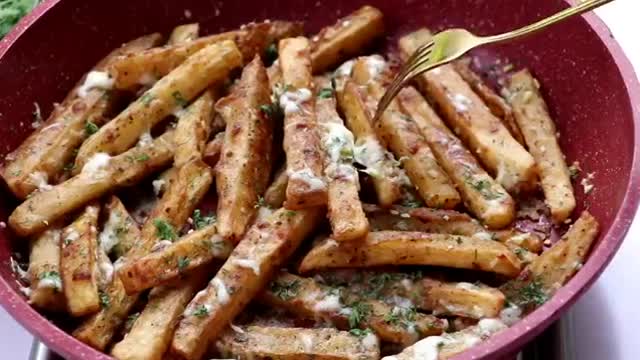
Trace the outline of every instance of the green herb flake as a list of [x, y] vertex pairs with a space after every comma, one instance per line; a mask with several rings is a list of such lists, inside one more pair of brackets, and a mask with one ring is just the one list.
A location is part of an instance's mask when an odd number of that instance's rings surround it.
[[266, 207], [270, 207], [266, 204], [266, 202], [263, 196], [259, 196], [257, 201], [255, 205], [254, 204], [254, 208]]
[[331, 98], [333, 95], [333, 89], [329, 88], [322, 88], [318, 93], [318, 98], [325, 99]]
[[299, 289], [300, 284], [298, 280], [296, 280], [289, 282], [283, 282], [275, 281], [270, 284], [270, 291], [276, 296], [282, 300], [287, 301], [297, 296]]
[[56, 285], [56, 289], [58, 286], [58, 284], [61, 284], [61, 280], [60, 275], [57, 271], [45, 271], [47, 272], [40, 273], [38, 277], [39, 280], [45, 280], [50, 281]]
[[264, 104], [260, 106], [260, 109], [268, 118], [273, 119], [277, 119], [283, 116], [283, 114], [282, 110], [277, 102], [274, 102], [270, 104]]
[[147, 108], [155, 98], [155, 96], [150, 92], [145, 92], [140, 98], [140, 102], [142, 102]]
[[187, 107], [185, 106], [189, 103], [188, 102], [183, 96], [180, 91], [174, 91], [172, 94], [172, 96], [176, 105], [182, 108]]
[[138, 162], [142, 162], [146, 161], [150, 159], [149, 154], [148, 156], [145, 152], [134, 157], [134, 160]]
[[178, 270], [181, 272], [186, 269], [189, 265], [190, 264], [190, 260], [189, 258], [185, 256], [186, 257], [179, 257], [177, 262]]
[[287, 210], [285, 213], [285, 216], [290, 217], [292, 217], [296, 215], [296, 211], [291, 210]]
[[491, 188], [491, 184], [488, 180], [480, 179], [475, 179], [470, 175], [467, 174], [465, 177], [465, 182], [479, 192], [485, 199], [490, 200], [494, 200], [502, 198], [504, 196], [499, 192], [495, 191]]
[[173, 241], [177, 239], [176, 233], [172, 225], [165, 220], [159, 218], [154, 220], [154, 224], [156, 228], [156, 236], [162, 240], [168, 240]]
[[75, 163], [71, 162], [66, 164], [65, 164], [63, 168], [63, 171], [68, 172], [70, 172], [74, 170], [75, 168]]
[[217, 219], [216, 218], [213, 214], [208, 214], [210, 215], [203, 216], [200, 209], [195, 209], [192, 216], [194, 226], [197, 230], [209, 225], [215, 223]]
[[350, 334], [357, 337], [362, 338], [368, 336], [368, 335], [373, 333], [371, 329], [370, 328], [362, 329], [354, 328], [349, 331]]
[[362, 302], [358, 301], [350, 305], [350, 309], [351, 311], [348, 317], [349, 324], [350, 328], [357, 328], [361, 324], [366, 321], [368, 316], [372, 313], [372, 306], [366, 302]]
[[531, 307], [529, 306], [537, 307], [544, 304], [549, 298], [540, 279], [534, 279], [519, 287], [514, 288], [513, 291], [508, 291], [507, 301], [511, 304], [514, 304], [521, 307]]
[[580, 174], [581, 170], [580, 166], [578, 162], [575, 162], [568, 168], [570, 177], [572, 181], [577, 179]]
[[99, 291], [100, 304], [102, 308], [108, 308], [110, 305], [110, 300], [109, 296], [106, 292], [102, 291]]
[[206, 317], [209, 313], [209, 311], [205, 305], [201, 305], [193, 312], [193, 316], [200, 318], [202, 318]]
[[87, 135], [91, 135], [96, 133], [99, 129], [99, 127], [94, 123], [90, 121], [87, 121], [85, 124], [85, 132]]
[[19, 176], [20, 176], [21, 172], [21, 170], [15, 170], [11, 172], [11, 175], [16, 177]]
[[22, 17], [31, 11], [40, 1], [38, 0], [4, 0], [0, 2], [0, 39], [2, 39]]

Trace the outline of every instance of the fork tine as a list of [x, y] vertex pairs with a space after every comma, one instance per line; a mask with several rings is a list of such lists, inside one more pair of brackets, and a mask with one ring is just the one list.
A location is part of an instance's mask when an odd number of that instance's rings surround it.
[[423, 63], [429, 59], [435, 42], [428, 42], [417, 49], [409, 58], [398, 74], [397, 74], [380, 101], [377, 108], [373, 121], [375, 124], [392, 100], [403, 87], [414, 77], [413, 73], [423, 65]]

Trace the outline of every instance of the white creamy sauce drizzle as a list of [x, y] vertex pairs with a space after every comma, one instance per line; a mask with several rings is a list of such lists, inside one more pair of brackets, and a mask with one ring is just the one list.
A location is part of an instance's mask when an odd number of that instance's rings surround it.
[[89, 91], [96, 88], [105, 90], [109, 90], [113, 88], [114, 81], [107, 72], [97, 71], [90, 71], [87, 75], [83, 84], [78, 88], [77, 92], [78, 96], [82, 98], [86, 97]]
[[310, 191], [321, 190], [325, 189], [326, 187], [324, 180], [314, 175], [310, 168], [304, 168], [304, 169], [292, 172], [288, 172], [289, 180], [300, 181], [306, 183], [308, 186]]
[[459, 112], [459, 113], [468, 111], [470, 106], [472, 105], [472, 101], [468, 98], [465, 96], [461, 94], [452, 94], [448, 93], [447, 96], [451, 102], [454, 106], [457, 112]]
[[13, 272], [21, 282], [28, 283], [30, 282], [30, 278], [27, 270], [23, 270], [20, 266], [18, 262], [12, 257], [10, 257], [10, 265]]
[[478, 232], [474, 234], [471, 237], [479, 240], [491, 241], [492, 239], [492, 235], [487, 232]]
[[151, 145], [153, 143], [153, 139], [149, 131], [146, 131], [140, 135], [137, 145], [137, 146], [142, 147]]
[[80, 237], [80, 235], [77, 231], [72, 229], [65, 234], [64, 239], [65, 243], [70, 243], [76, 240]]
[[500, 320], [508, 326], [512, 326], [521, 319], [522, 310], [519, 306], [512, 305], [512, 306], [502, 309], [500, 313]]
[[308, 88], [302, 88], [297, 90], [291, 91], [286, 91], [280, 96], [279, 100], [280, 106], [283, 110], [285, 114], [290, 114], [295, 113], [301, 110], [301, 105], [305, 102], [311, 99], [312, 93]]
[[155, 195], [158, 196], [163, 192], [166, 182], [164, 179], [158, 179], [152, 181], [153, 190]]
[[386, 67], [386, 63], [383, 57], [379, 55], [373, 55], [368, 57], [367, 57], [365, 61], [369, 74], [372, 79], [377, 77], [383, 72]]
[[109, 216], [107, 220], [104, 225], [103, 231], [99, 234], [99, 243], [102, 248], [107, 254], [111, 252], [114, 247], [119, 244], [119, 237], [116, 233], [122, 220], [120, 213], [116, 211], [111, 211]]
[[530, 236], [530, 235], [526, 233], [523, 233], [518, 235], [512, 236], [509, 238], [509, 242], [519, 245], [522, 245], [524, 241], [528, 239]]
[[379, 340], [377, 336], [372, 333], [368, 333], [362, 340], [362, 342], [363, 346], [367, 349], [374, 349], [378, 348], [379, 344]]
[[355, 63], [355, 60], [350, 60], [345, 62], [336, 69], [334, 73], [334, 76], [339, 77], [347, 77], [351, 75], [353, 70], [353, 67]]
[[313, 351], [314, 341], [313, 342], [313, 337], [308, 334], [304, 333], [302, 333], [301, 335], [300, 333], [300, 338], [304, 352], [309, 353]]
[[366, 168], [366, 169], [362, 171], [374, 177], [382, 176], [384, 172], [383, 162], [385, 158], [384, 154], [384, 150], [378, 141], [372, 136], [365, 139], [354, 147], [354, 160]]
[[48, 191], [52, 189], [53, 187], [52, 185], [48, 184], [48, 175], [45, 173], [40, 171], [29, 174], [29, 178], [32, 184], [36, 186], [40, 191]]
[[314, 311], [319, 312], [339, 312], [342, 308], [339, 296], [337, 295], [326, 295], [323, 299], [317, 302], [314, 307]]
[[247, 268], [253, 270], [254, 274], [257, 276], [261, 275], [260, 274], [260, 267], [258, 263], [254, 260], [248, 259], [233, 259], [232, 262], [241, 267]]
[[105, 255], [104, 257], [100, 257], [98, 258], [102, 258], [99, 264], [99, 269], [101, 273], [104, 280], [104, 284], [106, 285], [111, 283], [113, 279], [114, 270], [114, 266], [113, 265], [107, 256]]
[[59, 290], [62, 289], [62, 285], [61, 278], [58, 276], [50, 276], [39, 280], [37, 284], [37, 288], [39, 289], [50, 288]]
[[211, 282], [211, 285], [215, 288], [217, 296], [218, 302], [223, 305], [229, 303], [230, 299], [229, 293], [223, 281], [218, 278], [214, 278]]
[[480, 287], [474, 284], [466, 282], [460, 282], [456, 284], [457, 289], [458, 288], [463, 289], [471, 291], [475, 291], [480, 290]]
[[96, 178], [101, 177], [105, 175], [102, 169], [106, 167], [109, 163], [111, 158], [107, 153], [97, 153], [91, 157], [83, 167], [81, 172], [88, 174]]

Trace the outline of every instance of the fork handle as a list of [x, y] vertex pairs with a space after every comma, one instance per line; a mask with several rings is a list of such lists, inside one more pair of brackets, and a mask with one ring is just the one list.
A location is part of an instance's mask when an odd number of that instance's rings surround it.
[[533, 33], [546, 28], [546, 27], [564, 20], [570, 17], [584, 13], [613, 1], [614, 0], [589, 0], [580, 2], [579, 4], [561, 11], [553, 15], [534, 23], [516, 30], [502, 34], [491, 36], [483, 37], [484, 43], [495, 43], [509, 40]]

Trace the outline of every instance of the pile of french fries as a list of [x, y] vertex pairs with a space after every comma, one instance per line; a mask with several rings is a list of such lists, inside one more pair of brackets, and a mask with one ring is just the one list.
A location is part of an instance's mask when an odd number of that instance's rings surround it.
[[[120, 360], [175, 358], [197, 360], [207, 356], [241, 359], [394, 360], [450, 358], [503, 330], [547, 300], [580, 269], [598, 232], [598, 222], [584, 211], [559, 241], [543, 251], [548, 235], [524, 231], [516, 225], [522, 198], [543, 198], [547, 214], [557, 225], [568, 224], [576, 203], [568, 169], [537, 81], [526, 69], [509, 75], [501, 98], [464, 60], [420, 75], [414, 85], [403, 89], [377, 123], [372, 116], [397, 67], [379, 55], [361, 56], [384, 32], [383, 13], [367, 5], [309, 38], [302, 36], [302, 23], [279, 21], [252, 23], [226, 33], [200, 37], [198, 24], [178, 25], [164, 45], [161, 34], [144, 35], [115, 50], [87, 73], [45, 122], [5, 159], [2, 175], [12, 192], [23, 201], [8, 218], [11, 229], [31, 245], [26, 293], [34, 307], [47, 312], [62, 312], [79, 319], [73, 337]], [[428, 29], [419, 29], [399, 39], [400, 58], [406, 58], [432, 36]], [[154, 192], [143, 204], [131, 200], [150, 189]]]

